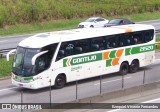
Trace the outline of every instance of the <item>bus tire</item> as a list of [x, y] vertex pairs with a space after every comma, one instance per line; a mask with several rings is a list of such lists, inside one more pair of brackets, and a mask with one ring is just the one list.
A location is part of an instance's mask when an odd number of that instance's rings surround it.
[[134, 73], [138, 71], [139, 67], [139, 61], [138, 60], [133, 60], [131, 63], [129, 72], [130, 71], [132, 73]]
[[90, 28], [94, 28], [93, 24], [92, 26], [91, 24]]
[[55, 80], [55, 85], [53, 86], [57, 89], [59, 89], [63, 88], [66, 82], [66, 79], [64, 75], [61, 74], [57, 76]]
[[123, 62], [120, 67], [119, 74], [122, 75], [126, 75], [127, 74], [129, 70], [129, 66], [127, 62]]

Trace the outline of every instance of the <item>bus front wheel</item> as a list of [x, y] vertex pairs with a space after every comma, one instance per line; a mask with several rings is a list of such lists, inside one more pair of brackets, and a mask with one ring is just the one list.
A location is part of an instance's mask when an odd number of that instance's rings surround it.
[[128, 73], [129, 69], [128, 63], [127, 62], [123, 62], [120, 67], [119, 74], [122, 75], [126, 75]]
[[58, 89], [63, 88], [66, 82], [65, 76], [60, 74], [60, 75], [57, 76], [55, 81], [55, 85], [54, 85], [56, 89]]

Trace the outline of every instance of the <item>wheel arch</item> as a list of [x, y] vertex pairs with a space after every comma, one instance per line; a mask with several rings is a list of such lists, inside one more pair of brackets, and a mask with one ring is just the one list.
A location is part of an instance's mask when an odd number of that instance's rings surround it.
[[140, 67], [139, 59], [135, 58], [137, 59], [133, 59], [130, 64], [134, 61], [137, 61]]
[[[59, 73], [55, 78], [56, 81], [56, 77], [58, 77], [60, 75], [64, 76], [65, 80], [65, 82], [67, 82], [67, 78], [65, 73]], [[53, 82], [55, 83], [55, 81]]]

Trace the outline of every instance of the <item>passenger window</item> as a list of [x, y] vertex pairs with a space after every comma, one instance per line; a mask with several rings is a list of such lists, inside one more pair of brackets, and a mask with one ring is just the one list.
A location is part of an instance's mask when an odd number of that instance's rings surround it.
[[81, 39], [83, 40], [79, 40], [75, 41], [75, 54], [77, 54], [86, 53], [90, 51], [90, 49], [89, 42], [90, 44], [89, 39]]
[[66, 56], [69, 56], [74, 54], [74, 45], [71, 43], [67, 43], [67, 45], [65, 49], [66, 53]]
[[131, 40], [132, 42], [131, 35], [129, 34], [127, 34], [123, 37], [126, 37], [122, 40], [124, 41], [124, 46], [128, 46], [132, 45]]
[[56, 60], [57, 61], [67, 56], [73, 55], [74, 53], [74, 42], [72, 41], [68, 41], [70, 42], [65, 42], [61, 43], [60, 50], [59, 48], [58, 54]]
[[121, 47], [125, 46], [125, 41], [124, 43], [125, 36], [122, 34], [118, 35], [117, 34], [118, 40], [118, 46], [116, 47]]
[[116, 48], [117, 47], [116, 43], [117, 45], [117, 37], [115, 36], [110, 36], [106, 37], [106, 39], [107, 49], [114, 48]]
[[82, 47], [75, 47], [75, 54], [79, 54], [83, 53], [83, 51]]
[[131, 37], [132, 45], [136, 44], [140, 44], [143, 43], [142, 37], [142, 33], [138, 32], [137, 33], [133, 33], [133, 35]]
[[59, 50], [57, 57], [57, 61], [58, 60], [65, 57], [65, 50]]
[[105, 48], [105, 46], [106, 42], [104, 37], [97, 37], [99, 38], [95, 38], [91, 39], [91, 47], [92, 51], [104, 50]]
[[152, 30], [148, 31], [147, 31], [144, 33], [145, 37], [145, 42], [148, 42], [152, 40], [153, 38], [154, 31]]

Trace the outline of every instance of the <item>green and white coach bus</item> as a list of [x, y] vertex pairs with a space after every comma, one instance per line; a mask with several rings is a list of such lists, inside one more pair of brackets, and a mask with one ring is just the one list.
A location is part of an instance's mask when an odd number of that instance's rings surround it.
[[97, 28], [75, 29], [62, 31], [58, 31], [47, 33], [38, 34], [30, 37], [22, 41], [18, 44], [17, 49], [10, 51], [7, 55], [8, 60], [10, 53], [16, 52], [14, 58], [12, 73], [12, 83], [17, 86], [23, 87], [25, 88], [36, 89], [53, 85], [57, 88], [62, 88], [68, 82], [94, 77], [115, 72], [125, 75], [129, 72], [133, 73], [137, 71], [141, 67], [151, 64], [155, 58], [155, 30], [153, 26], [148, 25], [136, 24], [131, 25], [115, 26], [104, 28]]

